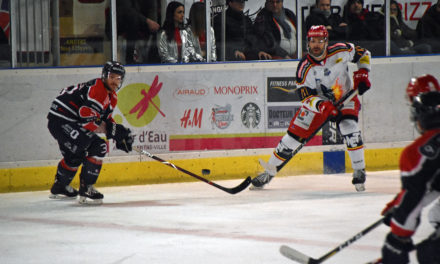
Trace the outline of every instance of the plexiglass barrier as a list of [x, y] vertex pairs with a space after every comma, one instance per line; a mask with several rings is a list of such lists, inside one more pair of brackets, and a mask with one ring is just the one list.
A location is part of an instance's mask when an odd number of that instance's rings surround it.
[[440, 54], [440, 37], [433, 18], [440, 15], [440, 8], [436, 0], [417, 1], [413, 0], [276, 0], [214, 0], [206, 1], [184, 0], [179, 1], [161, 0], [0, 0], [0, 22], [1, 34], [0, 67], [5, 68], [99, 65], [112, 58], [128, 65], [142, 64], [209, 63], [215, 62], [301, 59], [307, 52], [307, 32], [311, 25], [322, 24], [328, 28], [330, 45], [337, 42], [351, 42], [370, 50], [373, 57], [409, 55]]

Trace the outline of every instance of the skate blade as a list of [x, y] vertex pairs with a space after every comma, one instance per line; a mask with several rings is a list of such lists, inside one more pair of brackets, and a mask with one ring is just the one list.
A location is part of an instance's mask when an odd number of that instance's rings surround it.
[[365, 191], [365, 187], [364, 183], [357, 183], [359, 184], [354, 184], [355, 188], [357, 192], [361, 192]]
[[80, 196], [79, 201], [78, 199], [79, 204], [92, 205], [101, 205], [103, 203], [102, 200], [103, 199], [90, 199], [86, 197], [82, 196]]
[[264, 186], [259, 187], [252, 185], [249, 187], [249, 190], [260, 190], [264, 189]]
[[49, 197], [50, 199], [59, 200], [73, 200], [77, 198], [77, 196], [73, 196], [71, 197], [61, 194], [50, 194]]

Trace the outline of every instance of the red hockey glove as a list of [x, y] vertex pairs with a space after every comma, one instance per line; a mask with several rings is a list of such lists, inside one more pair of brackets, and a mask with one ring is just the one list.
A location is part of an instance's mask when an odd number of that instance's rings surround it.
[[318, 108], [321, 113], [322, 114], [326, 117], [329, 117], [330, 121], [337, 122], [340, 116], [341, 115], [339, 110], [333, 105], [331, 101], [323, 101], [319, 103]]
[[354, 83], [354, 87], [355, 91], [357, 88], [359, 95], [363, 95], [371, 86], [371, 84], [369, 80], [368, 72], [366, 69], [362, 68], [355, 72], [354, 73], [353, 77]]

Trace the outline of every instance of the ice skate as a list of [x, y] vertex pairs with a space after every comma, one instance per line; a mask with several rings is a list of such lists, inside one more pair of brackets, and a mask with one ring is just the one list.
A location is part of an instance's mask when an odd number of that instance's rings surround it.
[[352, 183], [355, 187], [356, 191], [360, 192], [365, 191], [365, 186], [364, 184], [366, 180], [366, 174], [365, 169], [362, 169], [358, 170], [354, 170], [353, 174], [353, 178]]
[[64, 186], [58, 183], [58, 181], [55, 181], [50, 191], [50, 193], [49, 198], [54, 199], [74, 199], [77, 197], [78, 193], [78, 191], [69, 185]]
[[105, 196], [95, 189], [93, 185], [87, 185], [85, 186], [81, 185], [79, 191], [80, 198], [79, 199], [79, 203], [82, 204], [102, 204], [103, 197]]
[[256, 177], [253, 179], [252, 180], [250, 190], [254, 190], [263, 189], [265, 185], [269, 183], [272, 179], [275, 176], [270, 175], [269, 173], [265, 171], [266, 172], [261, 173]]

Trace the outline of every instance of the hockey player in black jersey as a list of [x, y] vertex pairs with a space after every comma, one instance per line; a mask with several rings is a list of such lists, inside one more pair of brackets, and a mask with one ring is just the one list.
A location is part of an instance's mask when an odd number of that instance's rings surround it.
[[391, 230], [386, 237], [382, 250], [382, 259], [375, 263], [392, 264], [404, 264], [409, 263], [409, 252], [416, 248], [418, 262], [422, 264], [440, 264], [440, 200], [432, 207], [428, 215], [429, 220], [436, 230], [430, 236], [415, 247], [411, 238], [419, 225], [422, 209], [440, 196], [440, 87], [437, 80], [432, 75], [425, 75], [417, 78], [412, 78], [407, 89], [407, 96], [411, 104], [411, 120], [415, 123], [416, 127], [421, 134], [414, 142], [403, 150], [400, 159], [400, 165], [402, 189], [391, 202], [389, 202], [382, 212], [385, 217], [384, 223], [389, 225]]
[[80, 174], [79, 203], [93, 203], [98, 204], [102, 203], [103, 195], [93, 187], [97, 180], [102, 166], [102, 161], [107, 152], [107, 143], [96, 134], [105, 133], [108, 139], [115, 139], [117, 148], [127, 152], [131, 151], [133, 140], [129, 129], [115, 122], [112, 117], [112, 113], [117, 103], [117, 91], [121, 86], [125, 76], [125, 69], [119, 62], [109, 61], [103, 66], [101, 78], [94, 79], [87, 82], [64, 88], [52, 103], [48, 116], [48, 128], [51, 134], [57, 141], [63, 157], [58, 165], [54, 183], [50, 191], [50, 198], [76, 198], [79, 192], [70, 185], [79, 167], [83, 166]]

